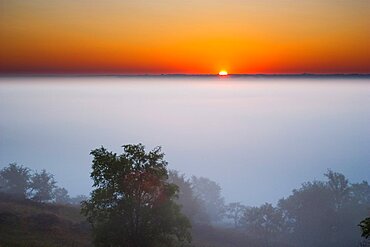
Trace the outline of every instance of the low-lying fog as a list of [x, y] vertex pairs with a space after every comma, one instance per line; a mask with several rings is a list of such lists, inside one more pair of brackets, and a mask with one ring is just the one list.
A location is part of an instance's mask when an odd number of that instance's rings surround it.
[[190, 175], [207, 177], [221, 184], [226, 201], [240, 201], [248, 205], [258, 205], [266, 201], [275, 202], [305, 181], [322, 178], [328, 168], [343, 173], [352, 181], [370, 180], [370, 80], [273, 78], [180, 78], [110, 77], [36, 78], [0, 78], [0, 168], [14, 162], [38, 170], [44, 169], [54, 174], [59, 186], [66, 187], [72, 195], [87, 194], [91, 191], [91, 181], [89, 177], [91, 162], [89, 151], [102, 145], [119, 153], [123, 144], [142, 142], [149, 149], [161, 145], [171, 168]]

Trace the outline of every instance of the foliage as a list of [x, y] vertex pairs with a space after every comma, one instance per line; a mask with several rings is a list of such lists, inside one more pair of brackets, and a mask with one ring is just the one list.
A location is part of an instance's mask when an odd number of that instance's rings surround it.
[[232, 220], [235, 228], [240, 226], [240, 221], [247, 208], [247, 207], [243, 205], [239, 202], [232, 202], [234, 203], [229, 203], [226, 208], [226, 217]]
[[282, 210], [285, 220], [288, 225], [287, 231], [285, 235], [289, 241], [303, 247], [307, 246], [332, 246], [341, 247], [351, 246], [360, 241], [358, 234], [357, 223], [367, 214], [368, 206], [368, 200], [370, 197], [370, 188], [367, 183], [355, 184], [350, 184], [343, 174], [330, 171], [325, 174], [327, 181], [317, 181], [304, 183], [300, 189], [294, 190], [292, 195], [285, 199], [280, 200], [278, 206]]
[[260, 238], [270, 239], [274, 239], [283, 231], [284, 227], [284, 222], [282, 214], [279, 209], [273, 207], [272, 204], [266, 203], [258, 207], [252, 207], [246, 208], [243, 216], [240, 221], [242, 225], [250, 235]]
[[20, 166], [15, 163], [11, 163], [8, 167], [3, 168], [0, 172], [0, 190], [6, 193], [12, 194], [14, 196], [21, 198], [25, 198], [27, 197], [27, 193], [30, 187], [30, 171], [27, 167]]
[[279, 200], [279, 206], [282, 210], [287, 218], [289, 223], [289, 227], [293, 233], [291, 236], [293, 242], [302, 243], [302, 246], [324, 246], [328, 239], [331, 239], [330, 232], [333, 223], [332, 221], [335, 217], [332, 211], [333, 201], [330, 191], [324, 183], [319, 181], [310, 182], [304, 183], [300, 189], [293, 190], [293, 194], [286, 199]]
[[53, 190], [56, 189], [56, 181], [54, 180], [54, 176], [51, 174], [46, 172], [46, 170], [42, 170], [41, 173], [36, 173], [31, 177], [31, 181], [32, 195], [33, 193], [32, 199], [36, 201], [43, 202], [49, 201], [53, 199], [54, 197]]
[[366, 218], [360, 222], [359, 226], [361, 227], [362, 233], [362, 237], [369, 238], [370, 236], [370, 217], [368, 217]]
[[177, 185], [179, 189], [178, 196], [176, 201], [181, 207], [181, 212], [188, 217], [188, 218], [192, 223], [196, 223], [203, 222], [207, 219], [206, 213], [202, 211], [201, 204], [199, 200], [195, 196], [192, 187], [191, 181], [188, 179], [186, 179], [184, 174], [180, 174], [176, 170], [171, 170], [169, 173], [168, 182]]
[[[46, 238], [50, 234], [55, 235], [61, 244], [56, 246], [87, 246], [88, 227], [67, 222], [59, 216], [78, 218], [78, 209], [81, 201], [85, 201], [83, 210], [93, 227], [94, 238], [96, 246], [120, 246], [125, 242], [127, 247], [146, 246], [188, 246], [186, 240], [190, 238], [188, 221], [181, 213], [187, 216], [193, 224], [194, 246], [256, 246], [343, 247], [361, 245], [365, 246], [368, 240], [361, 240], [360, 229], [364, 238], [369, 238], [370, 217], [364, 218], [369, 214], [370, 196], [370, 185], [365, 181], [351, 184], [344, 175], [330, 170], [325, 174], [326, 181], [314, 181], [304, 183], [289, 196], [280, 200], [276, 206], [267, 203], [257, 207], [246, 207], [237, 202], [225, 206], [220, 187], [217, 183], [206, 178], [193, 177], [189, 179], [175, 171], [167, 172], [166, 165], [159, 147], [146, 154], [143, 145], [126, 145], [121, 155], [109, 152], [103, 148], [92, 151], [94, 158], [92, 176], [95, 188], [90, 199], [82, 195], [70, 198], [66, 189], [56, 187], [54, 177], [44, 170], [40, 173], [34, 173], [28, 168], [14, 164], [0, 170], [0, 246], [55, 246], [56, 241]], [[234, 222], [234, 228], [221, 227], [225, 216]], [[26, 203], [28, 207], [6, 202], [5, 195], [14, 200]], [[49, 210], [51, 204], [34, 202], [34, 200], [59, 204], [54, 210]], [[76, 235], [66, 228], [85, 231], [82, 235]], [[84, 236], [84, 241], [74, 241], [71, 236]], [[71, 204], [70, 208], [60, 204]], [[5, 205], [6, 210], [2, 209], [1, 205]]]
[[327, 177], [328, 180], [326, 184], [329, 189], [330, 189], [332, 197], [334, 201], [334, 206], [337, 210], [341, 208], [340, 207], [344, 205], [349, 198], [349, 194], [350, 190], [348, 181], [343, 174], [335, 172], [328, 170], [327, 174], [323, 174]]
[[167, 182], [168, 176], [166, 167], [167, 163], [164, 159], [164, 155], [159, 147], [147, 153], [142, 145], [123, 145], [124, 151], [121, 155], [107, 151], [104, 147], [92, 151], [93, 161], [91, 176], [95, 188], [91, 194], [91, 199], [83, 203], [83, 212], [88, 218], [93, 227], [95, 246], [120, 246], [135, 247], [144, 246], [148, 247], [167, 246], [173, 246], [177, 242], [190, 241], [190, 235], [189, 230], [190, 224], [186, 217], [180, 213], [180, 207], [174, 202], [178, 191], [178, 186]]
[[68, 195], [68, 191], [64, 188], [56, 187], [56, 182], [53, 175], [43, 170], [40, 173], [34, 172], [29, 168], [17, 165], [15, 162], [0, 170], [0, 192], [5, 193], [19, 199], [31, 199], [40, 202], [54, 202], [58, 204], [69, 204], [80, 205], [81, 202], [89, 199], [84, 195], [78, 195], [72, 198]]
[[224, 199], [221, 195], [221, 187], [215, 182], [207, 178], [201, 177], [192, 176], [191, 182], [193, 191], [195, 196], [199, 201], [201, 205], [203, 211], [207, 213], [208, 219], [212, 222], [218, 222], [222, 220], [224, 216], [225, 212], [225, 206]]
[[[267, 245], [272, 245], [270, 241], [276, 241], [289, 243], [296, 246], [307, 247], [315, 246], [320, 247], [326, 247], [331, 246], [340, 247], [353, 246], [361, 242], [358, 232], [357, 225], [368, 212], [369, 201], [370, 197], [370, 187], [367, 182], [355, 184], [350, 184], [348, 180], [343, 174], [335, 172], [329, 170], [325, 175], [327, 181], [316, 181], [304, 183], [299, 189], [295, 189], [291, 195], [279, 201], [277, 207], [274, 207], [270, 204], [265, 204], [260, 207], [252, 207], [246, 208], [240, 222], [245, 231], [248, 235], [258, 237], [265, 240]], [[363, 231], [363, 236], [366, 237], [366, 232], [368, 225], [367, 221], [363, 220], [360, 225]]]
[[370, 205], [370, 187], [367, 181], [363, 181], [360, 183], [351, 184], [350, 191], [350, 199], [351, 199], [353, 203], [362, 204], [366, 204]]
[[54, 191], [53, 193], [54, 195], [55, 203], [60, 204], [68, 204], [70, 202], [70, 198], [68, 194], [68, 192], [65, 188], [61, 188], [57, 187]]

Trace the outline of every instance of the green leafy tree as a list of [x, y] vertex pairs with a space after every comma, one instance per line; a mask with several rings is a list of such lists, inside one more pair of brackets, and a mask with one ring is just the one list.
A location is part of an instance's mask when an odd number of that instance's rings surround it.
[[332, 231], [334, 224], [335, 217], [333, 196], [330, 189], [328, 188], [327, 184], [321, 181], [305, 182], [301, 188], [293, 190], [293, 194], [287, 198], [279, 200], [279, 206], [286, 218], [292, 233], [291, 238], [292, 242], [299, 246], [318, 246], [316, 247], [332, 246]]
[[43, 202], [47, 202], [53, 199], [55, 197], [54, 196], [53, 192], [56, 187], [56, 182], [53, 175], [47, 172], [45, 171], [47, 170], [42, 170], [41, 173], [35, 173], [31, 178], [31, 182], [30, 184], [32, 192], [32, 199], [36, 201]]
[[270, 203], [266, 203], [259, 207], [252, 207], [246, 208], [243, 216], [240, 221], [242, 225], [250, 235], [255, 236], [262, 239], [269, 240], [275, 240], [278, 235], [283, 231], [284, 227], [284, 223], [283, 216], [280, 210], [274, 207]]
[[167, 163], [164, 159], [164, 155], [159, 147], [147, 152], [142, 144], [136, 145], [123, 145], [124, 151], [121, 155], [107, 151], [104, 147], [92, 151], [93, 161], [91, 176], [94, 189], [89, 200], [82, 203], [82, 211], [87, 217], [93, 228], [95, 246], [126, 247], [153, 247], [172, 246], [190, 241], [190, 224], [187, 218], [181, 214], [179, 206], [175, 202], [179, 187], [168, 182]]
[[299, 246], [308, 247], [314, 246], [321, 247], [326, 247], [330, 246], [341, 247], [354, 246], [360, 239], [358, 232], [357, 225], [368, 213], [368, 204], [370, 196], [370, 188], [366, 181], [358, 184], [350, 184], [344, 175], [330, 170], [325, 175], [327, 181], [317, 181], [304, 183], [300, 189], [294, 190], [292, 195], [285, 199], [279, 200], [279, 207], [282, 211], [286, 221], [289, 225], [287, 237], [290, 241]]
[[8, 193], [20, 198], [25, 198], [27, 197], [27, 193], [30, 187], [30, 171], [27, 167], [20, 166], [15, 163], [13, 163], [8, 165], [8, 167], [3, 168], [0, 172], [0, 186], [1, 186], [0, 190], [6, 193]]
[[358, 225], [361, 227], [362, 233], [362, 237], [365, 237], [366, 239], [370, 237], [370, 217], [368, 217], [361, 221], [362, 222]]

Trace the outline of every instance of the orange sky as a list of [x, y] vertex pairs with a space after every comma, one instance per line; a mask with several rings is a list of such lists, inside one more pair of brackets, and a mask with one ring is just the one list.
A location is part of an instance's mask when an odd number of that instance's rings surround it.
[[187, 73], [218, 73], [222, 68], [234, 73], [370, 73], [370, 0], [364, 0], [239, 0], [103, 0], [0, 0], [0, 73], [85, 73], [100, 74], [105, 73], [134, 74]]

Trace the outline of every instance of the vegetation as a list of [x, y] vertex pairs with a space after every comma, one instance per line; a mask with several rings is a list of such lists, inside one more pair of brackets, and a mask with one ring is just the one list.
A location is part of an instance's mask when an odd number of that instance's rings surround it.
[[[281, 199], [276, 206], [266, 203], [258, 207], [247, 207], [238, 202], [224, 205], [218, 186], [208, 186], [215, 183], [203, 182], [204, 187], [199, 190], [199, 179], [186, 180], [183, 176], [174, 173], [176, 178], [171, 180], [180, 184], [180, 188], [185, 187], [191, 190], [187, 193], [186, 198], [191, 198], [186, 200], [180, 197], [179, 203], [183, 206], [183, 213], [192, 212], [191, 219], [193, 227], [206, 223], [205, 218], [209, 217], [210, 212], [224, 212], [217, 215], [218, 226], [229, 231], [232, 226], [234, 234], [238, 234], [239, 239], [242, 235], [246, 245], [252, 239], [267, 246], [276, 246], [281, 243], [287, 246], [331, 246], [340, 247], [360, 245], [361, 241], [358, 224], [364, 216], [368, 215], [370, 208], [370, 187], [366, 181], [350, 184], [343, 174], [335, 172], [329, 170], [325, 175], [327, 181], [313, 181], [302, 184], [301, 188], [293, 190], [292, 194], [286, 198]], [[369, 217], [361, 222], [360, 227], [362, 228], [364, 237], [369, 237]], [[203, 189], [206, 199], [198, 194]], [[213, 205], [210, 201], [218, 201]], [[229, 226], [227, 219], [231, 221]], [[209, 224], [216, 221], [208, 221]], [[193, 181], [198, 182], [193, 185]], [[191, 201], [196, 203], [187, 203]]]
[[11, 194], [15, 197], [22, 198], [26, 198], [30, 187], [30, 172], [29, 168], [26, 168], [22, 166], [18, 166], [17, 164], [13, 163], [8, 166], [0, 171], [0, 190], [9, 194]]
[[368, 217], [366, 218], [360, 222], [359, 226], [361, 227], [362, 233], [362, 237], [365, 237], [366, 239], [370, 237], [370, 217]]
[[59, 247], [63, 246], [74, 247], [86, 247], [91, 246], [91, 238], [90, 227], [84, 218], [80, 213], [80, 207], [76, 205], [62, 205], [47, 203], [42, 203], [27, 199], [22, 199], [4, 193], [0, 193], [0, 247]]
[[35, 173], [31, 178], [30, 186], [32, 194], [32, 199], [36, 201], [42, 202], [46, 202], [52, 200], [55, 196], [54, 192], [57, 187], [56, 186], [56, 182], [54, 179], [53, 175], [46, 172], [47, 171], [43, 169], [41, 173]]
[[[147, 153], [142, 144], [136, 145], [125, 145], [122, 154], [111, 153], [103, 147], [92, 151], [93, 159], [91, 176], [94, 188], [89, 199], [85, 196], [70, 197], [66, 189], [57, 186], [53, 175], [43, 170], [39, 173], [14, 163], [0, 170], [0, 246], [108, 246], [151, 247], [164, 246], [225, 247], [229, 246], [240, 247], [244, 246], [265, 247], [332, 247], [367, 246], [370, 233], [370, 186], [366, 181], [351, 184], [343, 174], [329, 170], [325, 175], [325, 180], [306, 182], [299, 188], [293, 190], [291, 195], [278, 201], [276, 205], [266, 203], [257, 207], [249, 207], [239, 202], [225, 203], [220, 186], [215, 182], [203, 177], [187, 177], [179, 172], [167, 170], [167, 163], [159, 147]], [[80, 204], [82, 200], [82, 215]]]
[[83, 212], [92, 226], [95, 246], [108, 246], [147, 247], [174, 246], [181, 242], [190, 241], [190, 224], [186, 217], [180, 213], [180, 208], [175, 202], [175, 198], [178, 192], [178, 187], [174, 184], [168, 182], [167, 163], [160, 148], [156, 148], [150, 152], [146, 153], [142, 144], [136, 145], [124, 145], [124, 152], [120, 155], [108, 151], [103, 147], [90, 152], [94, 156], [91, 177], [94, 182], [94, 189], [89, 200], [83, 203]]
[[79, 195], [71, 198], [68, 194], [68, 191], [64, 188], [60, 188], [58, 187], [53, 175], [44, 170], [39, 173], [37, 172], [32, 172], [32, 170], [26, 167], [13, 163], [0, 170], [0, 193], [11, 195], [12, 198], [23, 199], [30, 199], [39, 202], [45, 202], [61, 204], [68, 204], [79, 205], [81, 201], [87, 200], [87, 197], [83, 195]]

